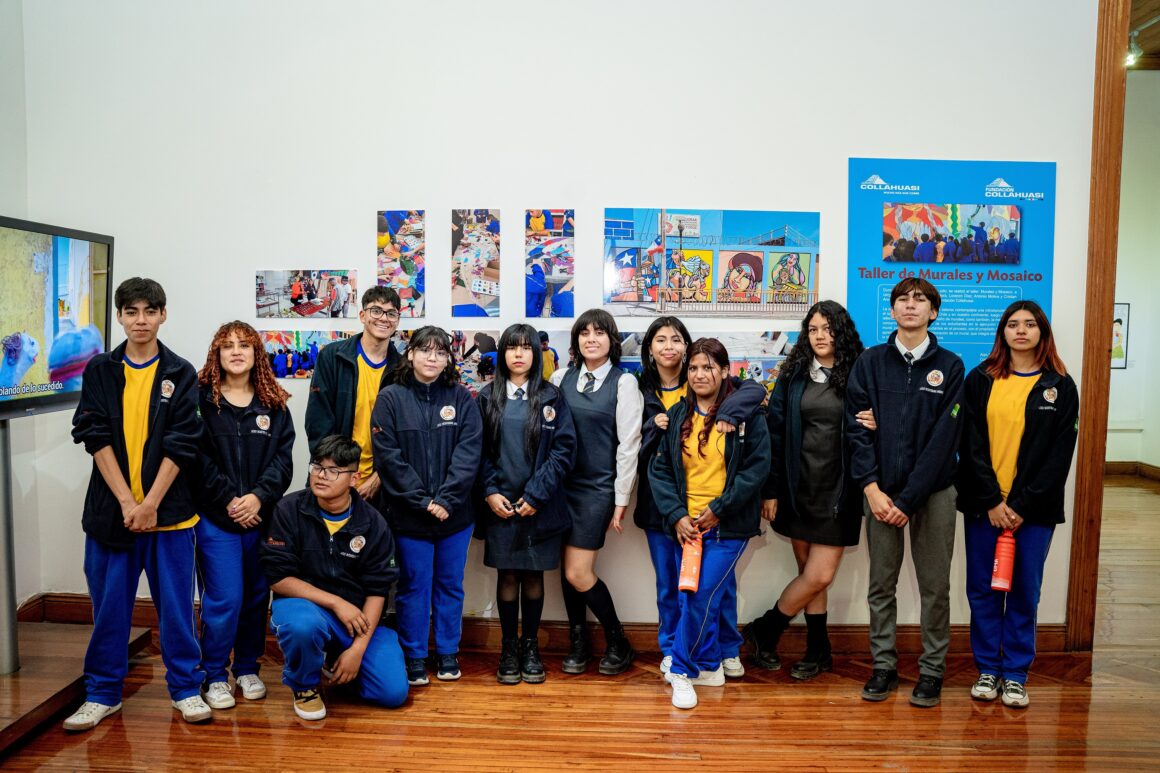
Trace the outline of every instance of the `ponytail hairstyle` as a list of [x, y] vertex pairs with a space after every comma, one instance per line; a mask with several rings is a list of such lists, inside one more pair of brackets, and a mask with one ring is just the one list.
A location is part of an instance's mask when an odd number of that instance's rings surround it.
[[[713, 405], [705, 416], [703, 426], [698, 435], [698, 454], [704, 458], [710, 432], [716, 423], [716, 416], [721, 403], [735, 390], [729, 375], [730, 364], [728, 352], [717, 338], [700, 338], [688, 347], [687, 362], [691, 362], [694, 356], [701, 355], [707, 356], [710, 362], [726, 372]], [[683, 446], [691, 434], [694, 413], [697, 409], [697, 397], [691, 388], [686, 393], [687, 412], [680, 428], [680, 438]]]
[[279, 385], [259, 334], [251, 325], [239, 320], [222, 324], [213, 336], [205, 364], [198, 375], [199, 385], [211, 387], [212, 403], [220, 409], [222, 375], [220, 350], [231, 334], [236, 335], [241, 342], [250, 344], [254, 354], [254, 364], [249, 374], [250, 382], [260, 403], [268, 409], [284, 409], [291, 394]]
[[1040, 331], [1040, 340], [1035, 352], [1037, 369], [1050, 371], [1062, 376], [1067, 375], [1065, 366], [1057, 351], [1050, 322], [1042, 309], [1035, 301], [1029, 300], [1015, 301], [1007, 307], [1000, 318], [992, 351], [981, 365], [993, 379], [1006, 378], [1012, 374], [1011, 351], [1005, 339], [1004, 331], [1010, 318], [1016, 311], [1025, 310], [1031, 313]]
[[422, 351], [431, 348], [445, 351], [448, 356], [447, 363], [439, 379], [446, 385], [459, 384], [460, 378], [451, 344], [451, 339], [447, 332], [436, 326], [429, 325], [420, 328], [411, 333], [405, 352], [391, 379], [392, 383], [409, 385], [416, 382], [413, 367], [406, 353]]
[[524, 386], [528, 405], [528, 414], [524, 432], [525, 455], [528, 460], [534, 459], [540, 442], [542, 389], [545, 385], [542, 373], [542, 355], [538, 333], [531, 325], [516, 323], [504, 330], [498, 344], [496, 356], [497, 373], [491, 387], [491, 393], [483, 408], [486, 441], [489, 453], [498, 454], [501, 445], [504, 410], [508, 401], [507, 387], [511, 374], [505, 358], [507, 349], [518, 346], [529, 346], [532, 351], [532, 363], [527, 382]]
[[[662, 328], [669, 327], [677, 331], [685, 342], [687, 348], [692, 341], [689, 332], [683, 322], [675, 316], [662, 316], [655, 319], [647, 329], [642, 342], [640, 355], [643, 368], [641, 378], [641, 386], [643, 391], [656, 393], [661, 390], [661, 383], [658, 366], [651, 353], [651, 347], [653, 340]], [[684, 385], [687, 380], [688, 351], [680, 371], [678, 385]]]

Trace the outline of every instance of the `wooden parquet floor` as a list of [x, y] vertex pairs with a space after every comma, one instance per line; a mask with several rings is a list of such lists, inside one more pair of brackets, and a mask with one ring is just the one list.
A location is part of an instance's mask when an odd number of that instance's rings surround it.
[[722, 688], [698, 688], [701, 705], [691, 713], [673, 710], [654, 655], [619, 677], [569, 677], [558, 673], [559, 657], [547, 659], [551, 674], [544, 685], [499, 686], [494, 679], [494, 653], [465, 653], [463, 679], [414, 689], [405, 707], [394, 711], [372, 709], [336, 692], [328, 697], [329, 718], [316, 724], [297, 721], [274, 665], [265, 670], [271, 693], [263, 702], [240, 702], [205, 726], [186, 726], [169, 706], [159, 657], [142, 658], [130, 673], [123, 712], [87, 734], [67, 735], [55, 724], [2, 762], [5, 770], [238, 770], [511, 771], [522, 770], [941, 771], [1160, 770], [1160, 582], [1160, 484], [1135, 478], [1109, 479], [1105, 502], [1097, 640], [1091, 679], [1070, 674], [1065, 659], [1046, 673], [1034, 669], [1028, 685], [1033, 704], [1023, 711], [972, 701], [967, 692], [975, 674], [969, 657], [953, 656], [941, 706], [923, 711], [905, 700], [916, 674], [913, 661], [905, 664], [901, 692], [881, 705], [863, 702], [858, 695], [870, 668], [864, 659], [840, 659], [835, 670], [807, 683], [797, 683], [784, 672], [752, 672]]

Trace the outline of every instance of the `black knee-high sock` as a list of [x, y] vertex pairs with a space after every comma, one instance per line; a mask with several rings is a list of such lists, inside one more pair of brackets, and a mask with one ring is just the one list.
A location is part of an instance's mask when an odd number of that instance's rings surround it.
[[497, 606], [500, 616], [502, 636], [505, 640], [518, 638], [519, 598], [519, 577], [515, 571], [507, 570], [501, 570], [498, 575], [497, 586]]
[[617, 615], [612, 597], [607, 587], [602, 580], [597, 579], [595, 585], [583, 594], [584, 600], [602, 625], [606, 636], [613, 632], [621, 631], [621, 625]]
[[533, 638], [537, 637], [544, 604], [543, 571], [526, 571], [521, 573], [521, 605], [523, 621], [522, 635], [526, 638]]
[[827, 612], [814, 614], [806, 613], [804, 617], [807, 625], [807, 655], [826, 656], [831, 655], [831, 646], [827, 630]]
[[584, 594], [577, 590], [567, 579], [565, 574], [561, 570], [561, 584], [563, 592], [563, 598], [569, 622], [573, 626], [583, 624], [586, 620], [586, 606]]

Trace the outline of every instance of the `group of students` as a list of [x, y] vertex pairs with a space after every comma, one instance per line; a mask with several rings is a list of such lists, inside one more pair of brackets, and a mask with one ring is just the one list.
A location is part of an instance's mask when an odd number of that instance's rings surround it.
[[[401, 306], [395, 290], [373, 287], [362, 296], [363, 333], [322, 349], [313, 374], [304, 424], [311, 449], [307, 488], [289, 494], [295, 432], [286, 401], [252, 326], [234, 321], [217, 330], [200, 374], [156, 339], [166, 315], [164, 290], [151, 279], [132, 278], [118, 286], [114, 302], [127, 342], [89, 362], [72, 434], [95, 459], [84, 511], [85, 567], [96, 623], [85, 660], [86, 700], [63, 726], [86, 731], [120, 708], [129, 628], [138, 577], [145, 571], [158, 614], [162, 656], [172, 703], [190, 723], [236, 705], [228, 671], [248, 701], [266, 696], [258, 665], [268, 620], [286, 659], [282, 674], [298, 716], [313, 721], [327, 715], [319, 687], [353, 683], [364, 700], [392, 708], [430, 678], [458, 680], [466, 559], [472, 534], [484, 540], [484, 564], [497, 570], [496, 594], [502, 637], [496, 675], [501, 684], [544, 682], [547, 674], [537, 645], [546, 571], [559, 569], [571, 640], [562, 671], [583, 674], [594, 659], [586, 613], [591, 610], [605, 632], [599, 673], [622, 674], [636, 656], [595, 562], [609, 531], [622, 532], [632, 492], [656, 576], [661, 668], [678, 709], [697, 706], [696, 688], [743, 676], [742, 643], [760, 668], [779, 669], [778, 641], [797, 613], [805, 611], [808, 645], [790, 675], [805, 680], [833, 667], [826, 621], [827, 593], [846, 547], [858, 544], [865, 515], [870, 571], [868, 596], [873, 673], [861, 697], [880, 702], [897, 688], [896, 594], [907, 524], [921, 599], [922, 654], [911, 704], [938, 704], [949, 641], [950, 573], [957, 510], [964, 512], [972, 646], [979, 673], [971, 696], [1026, 707], [1026, 675], [1034, 656], [1036, 612], [1052, 530], [1063, 520], [1063, 490], [1076, 440], [1078, 395], [1056, 351], [1049, 322], [1034, 301], [1016, 301], [1001, 316], [992, 353], [964, 379], [963, 363], [928, 331], [942, 302], [936, 288], [922, 278], [903, 279], [890, 294], [897, 328], [886, 343], [865, 350], [848, 312], [832, 300], [812, 306], [773, 391], [730, 375], [729, 353], [717, 338], [694, 338], [675, 316], [655, 318], [643, 338], [640, 379], [620, 367], [620, 336], [614, 319], [604, 310], [586, 310], [572, 325], [569, 366], [546, 369], [541, 334], [525, 323], [507, 327], [497, 344], [495, 378], [474, 397], [460, 384], [451, 336], [433, 325], [414, 330], [403, 353], [392, 344]], [[771, 609], [738, 631], [736, 566], [764, 520], [791, 542], [798, 571]], [[1014, 583], [1007, 594], [990, 588], [996, 539], [1009, 529], [1017, 542]], [[682, 551], [691, 540], [701, 547], [697, 590], [677, 590]], [[391, 588], [395, 587], [395, 627], [380, 625]], [[195, 567], [201, 599], [200, 631], [192, 628]]]
[[952, 235], [935, 232], [934, 234], [923, 233], [915, 239], [905, 238], [896, 239], [887, 232], [883, 232], [883, 259], [888, 262], [951, 263], [983, 263], [1016, 264], [1020, 262], [1021, 244], [1014, 231], [1009, 232], [1004, 239], [998, 228], [993, 228], [989, 238], [985, 225], [981, 222], [976, 226], [971, 226], [972, 233], [957, 239]]

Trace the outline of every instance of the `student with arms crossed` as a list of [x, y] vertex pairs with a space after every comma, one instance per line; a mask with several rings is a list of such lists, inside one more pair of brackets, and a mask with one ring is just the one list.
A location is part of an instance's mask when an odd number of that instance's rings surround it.
[[292, 417], [286, 405], [289, 395], [277, 382], [256, 330], [245, 322], [235, 321], [221, 326], [213, 337], [205, 365], [199, 373], [199, 412], [205, 426], [201, 443], [198, 509], [201, 518], [195, 528], [201, 594], [200, 637], [203, 668], [206, 674], [205, 701], [214, 709], [229, 709], [236, 704], [226, 671], [233, 650], [233, 674], [246, 700], [265, 698], [266, 688], [259, 676], [259, 660], [265, 649], [269, 590], [259, 559], [261, 536], [266, 530], [275, 507], [291, 483], [293, 471], [292, 453], [295, 434]]
[[[1024, 685], [1035, 654], [1037, 610], [1047, 554], [1056, 525], [1064, 521], [1064, 490], [1077, 438], [1078, 392], [1057, 351], [1049, 320], [1035, 301], [1016, 301], [1006, 309], [1000, 320], [991, 354], [967, 376], [964, 391], [964, 423], [957, 480], [959, 510], [964, 513], [968, 601], [971, 609], [971, 645], [979, 675], [970, 693], [977, 700], [990, 701], [1001, 695], [1004, 705], [1023, 709], [1030, 702]], [[997, 538], [1006, 530], [1013, 530], [1016, 546], [1011, 587], [1007, 593], [990, 588]]]
[[[928, 328], [937, 317], [942, 299], [935, 287], [922, 278], [906, 278], [891, 289], [891, 314], [898, 326], [886, 343], [866, 349], [850, 373], [846, 396], [846, 428], [851, 450], [851, 475], [866, 495], [867, 536], [870, 565], [868, 596], [873, 674], [861, 693], [866, 701], [883, 701], [898, 685], [896, 638], [897, 587], [904, 549], [904, 529], [909, 523], [912, 555], [921, 601], [923, 653], [919, 660], [919, 677], [909, 700], [914, 706], [931, 707], [939, 704], [950, 633], [949, 573], [954, 544], [956, 517], [954, 479], [964, 367], [959, 356], [940, 347]], [[871, 431], [858, 420], [859, 412], [871, 409], [879, 430]]]
[[200, 694], [203, 677], [193, 611], [194, 527], [199, 520], [186, 473], [196, 464], [201, 426], [197, 413], [197, 373], [191, 365], [159, 342], [156, 335], [167, 317], [165, 291], [155, 280], [135, 277], [120, 283], [114, 296], [118, 319], [128, 339], [112, 351], [96, 355], [86, 364], [80, 401], [73, 418], [73, 439], [95, 458], [81, 521], [86, 535], [84, 569], [93, 606], [94, 626], [84, 663], [86, 700], [62, 725], [69, 731], [88, 730], [119, 709], [128, 662], [127, 645], [139, 577], [144, 570], [158, 616], [162, 659], [172, 704], [188, 723], [210, 720], [213, 713]]
[[294, 712], [304, 720], [321, 720], [327, 715], [319, 689], [325, 675], [334, 686], [354, 682], [362, 699], [391, 709], [404, 703], [408, 690], [402, 654], [395, 631], [379, 625], [387, 595], [398, 575], [391, 533], [380, 514], [358, 495], [356, 488], [361, 450], [355, 442], [337, 435], [320, 440], [309, 464], [309, 488], [289, 494], [278, 505], [261, 553], [262, 565], [274, 595], [270, 623], [285, 657], [282, 681], [292, 690]]

